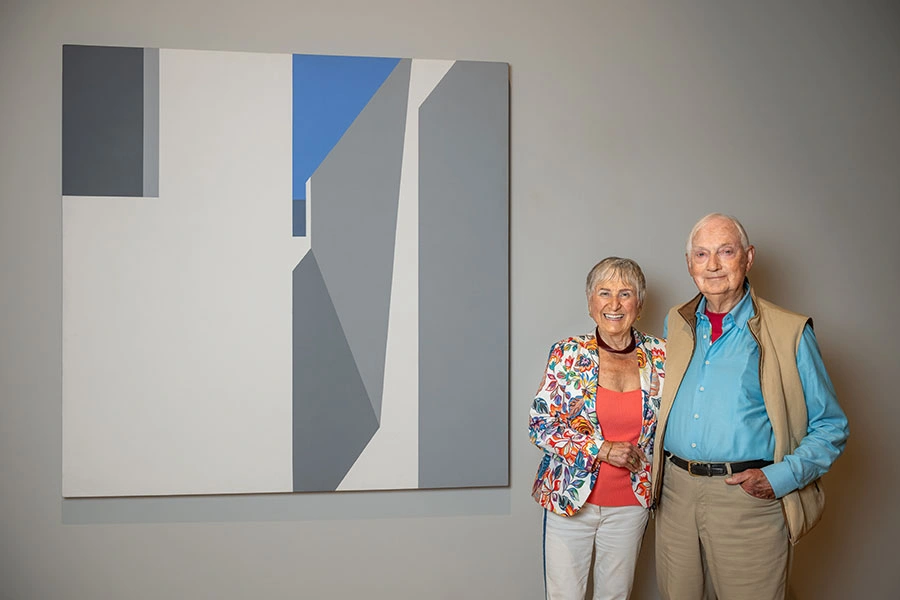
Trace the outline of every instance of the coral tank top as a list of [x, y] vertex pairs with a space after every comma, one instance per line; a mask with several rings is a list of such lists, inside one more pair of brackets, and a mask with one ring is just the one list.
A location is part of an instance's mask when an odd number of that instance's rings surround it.
[[[613, 391], [598, 386], [596, 398], [596, 413], [604, 438], [612, 441], [636, 444], [639, 438], [642, 421], [642, 393], [640, 389], [624, 392]], [[597, 480], [586, 502], [601, 506], [623, 506], [640, 505], [631, 485], [631, 472], [627, 469], [602, 462], [598, 472]]]

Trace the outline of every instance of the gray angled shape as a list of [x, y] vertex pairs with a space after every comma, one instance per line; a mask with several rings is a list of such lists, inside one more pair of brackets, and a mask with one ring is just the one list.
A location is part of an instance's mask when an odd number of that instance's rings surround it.
[[377, 430], [378, 424], [323, 280], [314, 254], [311, 250], [293, 270], [293, 490], [298, 492], [335, 490]]
[[505, 63], [456, 62], [420, 109], [419, 180], [419, 440], [419, 487], [426, 488], [492, 486], [508, 485], [508, 318], [508, 168], [509, 128], [508, 67]]
[[381, 409], [401, 167], [411, 60], [403, 59], [311, 177], [310, 238], [325, 281], [376, 415], [380, 418]]
[[62, 124], [62, 194], [76, 196], [124, 196], [139, 197], [143, 195], [143, 156], [144, 48], [63, 45]]
[[159, 48], [145, 48], [143, 59], [143, 197], [159, 197]]

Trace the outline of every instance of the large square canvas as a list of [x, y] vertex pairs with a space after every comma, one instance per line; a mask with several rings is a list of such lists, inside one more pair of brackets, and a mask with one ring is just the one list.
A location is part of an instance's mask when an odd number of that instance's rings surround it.
[[64, 45], [62, 95], [63, 322], [63, 496], [72, 497], [288, 492], [502, 486], [508, 484], [508, 67], [505, 63]]

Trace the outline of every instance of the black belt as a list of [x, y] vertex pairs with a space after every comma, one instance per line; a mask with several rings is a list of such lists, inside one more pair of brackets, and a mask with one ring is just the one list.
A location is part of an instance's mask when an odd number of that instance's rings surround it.
[[750, 469], [758, 469], [773, 464], [773, 461], [763, 460], [755, 460], [739, 462], [734, 462], [710, 463], [686, 460], [670, 453], [666, 450], [665, 454], [671, 461], [675, 465], [687, 471], [694, 476], [721, 476], [738, 473]]

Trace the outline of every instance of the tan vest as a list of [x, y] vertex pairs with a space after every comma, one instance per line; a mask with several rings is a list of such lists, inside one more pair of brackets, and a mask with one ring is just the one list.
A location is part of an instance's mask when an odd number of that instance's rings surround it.
[[[772, 426], [775, 440], [774, 460], [778, 462], [796, 449], [807, 433], [808, 421], [805, 399], [796, 362], [797, 350], [805, 325], [812, 322], [809, 318], [786, 310], [757, 297], [751, 287], [750, 293], [755, 315], [747, 323], [760, 348], [760, 385], [767, 413]], [[701, 299], [699, 295], [688, 303], [671, 309], [668, 315], [668, 326], [666, 376], [658, 419], [656, 447], [660, 450], [654, 454], [652, 482], [654, 504], [659, 502], [663, 472], [663, 448], [666, 423], [682, 379], [689, 365], [694, 350], [696, 325], [695, 313]], [[824, 506], [824, 489], [819, 479], [802, 488], [789, 493], [781, 499], [792, 544], [796, 544], [820, 519]]]

